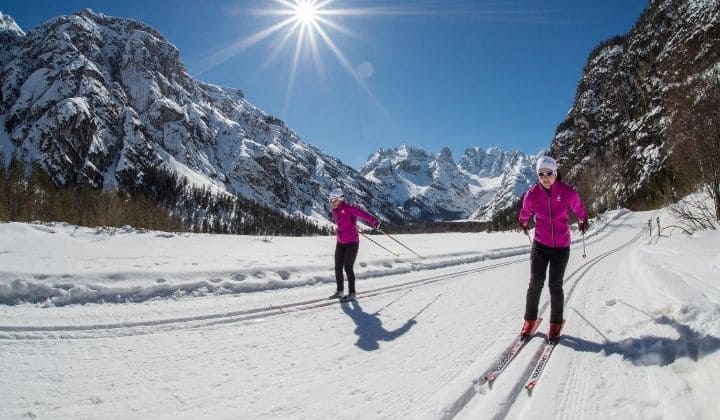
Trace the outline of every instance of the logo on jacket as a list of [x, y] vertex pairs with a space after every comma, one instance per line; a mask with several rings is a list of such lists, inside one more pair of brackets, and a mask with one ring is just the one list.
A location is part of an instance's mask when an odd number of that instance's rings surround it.
[[561, 195], [557, 195], [556, 200], [556, 201], [560, 202], [561, 200]]

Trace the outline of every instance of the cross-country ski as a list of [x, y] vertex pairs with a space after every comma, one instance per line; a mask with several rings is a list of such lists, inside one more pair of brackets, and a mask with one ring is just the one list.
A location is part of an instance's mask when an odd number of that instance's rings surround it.
[[488, 374], [485, 379], [492, 385], [492, 384], [505, 369], [515, 357], [525, 346], [532, 338], [539, 327], [543, 318], [539, 318], [532, 329], [528, 332], [526, 336], [518, 335], [503, 353], [498, 360], [496, 365]]
[[534, 389], [538, 382], [549, 361], [553, 351], [562, 338], [562, 329], [565, 325], [565, 321], [563, 321], [561, 329], [557, 332], [559, 335], [551, 339], [549, 336], [539, 353], [539, 357], [532, 371], [531, 375], [528, 379], [525, 385], [525, 389], [527, 389], [529, 393]]

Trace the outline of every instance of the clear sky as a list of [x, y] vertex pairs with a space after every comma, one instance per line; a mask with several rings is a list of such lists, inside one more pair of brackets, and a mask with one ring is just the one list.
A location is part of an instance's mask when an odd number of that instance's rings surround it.
[[571, 108], [582, 69], [593, 47], [612, 36], [627, 33], [648, 4], [648, 0], [444, 0], [315, 0], [315, 9], [298, 4], [314, 0], [62, 0], [2, 0], [0, 11], [13, 17], [26, 32], [53, 17], [89, 8], [104, 14], [139, 19], [160, 31], [179, 49], [181, 59], [192, 76], [205, 82], [241, 89], [250, 103], [284, 120], [306, 142], [358, 169], [375, 150], [409, 144], [434, 153], [447, 145], [457, 160], [466, 147], [499, 147], [533, 154], [549, 146], [556, 127]]

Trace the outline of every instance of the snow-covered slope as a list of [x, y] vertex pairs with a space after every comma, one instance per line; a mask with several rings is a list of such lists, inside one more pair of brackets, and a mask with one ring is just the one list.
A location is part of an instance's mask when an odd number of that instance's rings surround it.
[[303, 141], [279, 119], [265, 113], [247, 102], [239, 90], [211, 85], [193, 79], [182, 66], [178, 49], [154, 29], [136, 20], [116, 18], [85, 10], [75, 15], [56, 17], [24, 35], [10, 17], [2, 15], [0, 35], [4, 41], [0, 51], [0, 115], [6, 131], [4, 150], [16, 151], [21, 158], [40, 164], [58, 185], [87, 184], [108, 189], [140, 182], [148, 167], [159, 167], [187, 178], [190, 184], [245, 197], [288, 214], [301, 214], [327, 219], [326, 196], [333, 187], [342, 186], [349, 196], [386, 220], [398, 221], [402, 217], [378, 188], [364, 179], [354, 170]]
[[423, 150], [406, 145], [394, 149], [384, 149], [374, 153], [362, 167], [361, 172], [366, 178], [385, 190], [392, 200], [394, 205], [402, 208], [416, 219], [430, 221], [473, 218], [484, 221], [491, 219], [495, 212], [505, 209], [522, 195], [536, 180], [533, 166], [538, 157], [516, 152], [507, 152], [493, 147], [486, 151], [478, 147], [467, 149], [457, 164], [446, 147], [436, 154], [430, 154]]
[[[664, 212], [638, 213], [619, 211], [594, 222], [586, 240], [587, 260], [577, 233], [566, 273], [566, 335], [559, 344], [531, 397], [521, 386], [547, 328], [546, 323], [491, 388], [480, 379], [520, 328], [527, 284], [528, 244], [522, 233], [403, 235], [397, 237], [427, 258], [416, 258], [382, 235], [374, 238], [402, 255], [397, 259], [364, 239], [357, 262], [359, 301], [342, 305], [324, 298], [335, 290], [332, 278], [333, 237], [260, 238], [220, 235], [173, 235], [124, 231], [115, 235], [64, 225], [0, 224], [0, 296], [42, 296], [41, 286], [56, 293], [32, 303], [0, 306], [0, 418], [272, 418], [295, 419], [359, 418], [468, 419], [488, 418], [579, 419], [611, 418], [715, 419], [720, 411], [714, 385], [720, 372], [720, 288], [716, 282], [720, 243], [717, 231], [667, 237], [648, 236], [647, 221], [659, 216], [664, 227], [676, 223]], [[548, 317], [547, 291], [541, 299], [541, 316]]]

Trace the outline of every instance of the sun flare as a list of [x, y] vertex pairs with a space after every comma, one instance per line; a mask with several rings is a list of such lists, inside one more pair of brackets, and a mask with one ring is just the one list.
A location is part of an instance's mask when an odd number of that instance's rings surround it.
[[296, 17], [297, 19], [305, 24], [312, 25], [317, 20], [318, 16], [318, 9], [316, 5], [308, 1], [300, 1], [294, 6]]
[[367, 84], [368, 75], [366, 67], [355, 63], [345, 55], [335, 37], [342, 36], [358, 39], [363, 37], [336, 21], [350, 17], [366, 17], [398, 14], [396, 10], [379, 7], [361, 8], [337, 7], [343, 0], [272, 0], [266, 3], [275, 5], [251, 11], [252, 15], [263, 17], [275, 17], [276, 19], [257, 32], [236, 41], [210, 55], [206, 60], [201, 73], [219, 65], [244, 50], [265, 41], [272, 40], [268, 53], [268, 58], [262, 68], [266, 68], [274, 60], [289, 50], [290, 64], [288, 76], [288, 85], [281, 115], [285, 114], [292, 95], [299, 67], [309, 62], [314, 64], [320, 75], [326, 72], [323, 56], [328, 55], [335, 58], [340, 65], [370, 97], [375, 102], [382, 108]]

